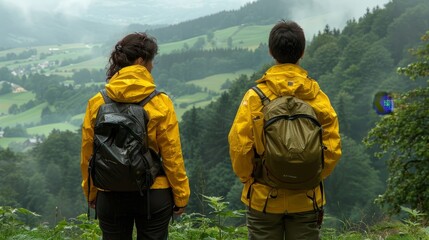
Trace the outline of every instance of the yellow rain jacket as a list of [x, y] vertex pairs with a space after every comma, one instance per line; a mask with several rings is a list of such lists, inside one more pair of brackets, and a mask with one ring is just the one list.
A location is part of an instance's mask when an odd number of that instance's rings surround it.
[[[308, 196], [312, 197], [315, 193], [318, 207], [324, 205], [326, 198], [322, 198], [320, 187], [308, 191], [304, 190], [275, 189], [254, 181], [252, 176], [254, 152], [261, 156], [264, 151], [262, 136], [264, 120], [262, 110], [263, 106], [260, 98], [254, 90], [248, 90], [243, 98], [228, 136], [232, 166], [234, 171], [244, 185], [241, 199], [243, 203], [258, 211], [263, 211], [265, 206], [268, 213], [292, 213], [310, 211], [314, 209], [313, 201]], [[338, 119], [336, 113], [332, 107], [328, 98], [322, 91], [316, 81], [308, 77], [306, 71], [296, 64], [279, 64], [269, 68], [262, 78], [256, 81], [257, 85], [270, 100], [286, 95], [294, 96], [309, 103], [314, 109], [319, 121], [323, 128], [323, 144], [328, 148], [325, 152], [325, 164], [321, 177], [326, 178], [333, 170], [341, 155], [341, 148]]]
[[[170, 98], [164, 94], [159, 94], [144, 106], [149, 116], [148, 129], [149, 147], [160, 153], [163, 161], [163, 167], [165, 171], [165, 176], [158, 176], [151, 188], [154, 189], [161, 189], [172, 188], [175, 205], [179, 207], [185, 207], [188, 203], [190, 192], [189, 183], [184, 164], [181, 148], [178, 123], [175, 113], [173, 104]], [[122, 69], [110, 79], [109, 83], [105, 86], [108, 96], [113, 100], [119, 102], [132, 102], [137, 103], [141, 101], [151, 93], [156, 87], [153, 79], [150, 73], [145, 67], [138, 65], [133, 65]], [[88, 166], [90, 158], [93, 152], [93, 147], [94, 125], [98, 109], [104, 102], [102, 95], [98, 93], [88, 101], [86, 112], [83, 123], [82, 132], [81, 164], [82, 180], [82, 187], [85, 195], [88, 201], [92, 201], [95, 199], [98, 189], [93, 186], [91, 180], [91, 191], [88, 197]]]

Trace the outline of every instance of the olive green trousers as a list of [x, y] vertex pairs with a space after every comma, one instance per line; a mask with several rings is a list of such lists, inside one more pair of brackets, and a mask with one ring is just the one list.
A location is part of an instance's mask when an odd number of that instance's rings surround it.
[[246, 217], [249, 240], [320, 240], [320, 230], [323, 219], [323, 210], [285, 214], [280, 214], [264, 213], [248, 208]]

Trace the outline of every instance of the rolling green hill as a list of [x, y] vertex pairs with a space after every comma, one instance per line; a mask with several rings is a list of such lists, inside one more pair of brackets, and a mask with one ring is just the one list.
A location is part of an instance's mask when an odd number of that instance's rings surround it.
[[[109, 50], [97, 51], [101, 46], [101, 44], [71, 43], [73, 44], [50, 45], [33, 47], [37, 52], [37, 56], [25, 59], [16, 59], [5, 61], [0, 61], [0, 67], [7, 67], [10, 69], [24, 69], [30, 67], [36, 67], [35, 71], [40, 70], [47, 74], [57, 74], [69, 77], [76, 71], [83, 69], [105, 69], [107, 63]], [[205, 39], [203, 49], [207, 50], [217, 48], [241, 48], [254, 49], [258, 47], [260, 43], [266, 43], [268, 35], [271, 25], [241, 25], [215, 31], [212, 40], [209, 42], [206, 35], [202, 35], [184, 40], [169, 43], [159, 44], [160, 55], [167, 54], [176, 51], [186, 50], [185, 47], [191, 48], [199, 38]], [[15, 48], [6, 50], [0, 51], [0, 58], [5, 57], [9, 54], [13, 53], [18, 54], [29, 49], [21, 48]], [[74, 60], [69, 64], [62, 66], [63, 62], [69, 60]], [[231, 44], [228, 46], [228, 38], [231, 38]], [[41, 54], [45, 57], [40, 58]]]
[[79, 129], [79, 127], [71, 124], [69, 123], [55, 123], [53, 124], [39, 125], [39, 126], [27, 128], [27, 133], [31, 135], [47, 135], [54, 129], [60, 130], [63, 131], [69, 130], [70, 131], [75, 131]]
[[42, 109], [48, 105], [47, 103], [42, 103], [44, 104], [40, 104], [35, 107], [21, 113], [19, 113], [15, 115], [8, 115], [0, 116], [0, 127], [15, 126], [18, 124], [25, 125], [30, 124], [34, 124], [36, 125], [40, 123]]
[[8, 110], [11, 105], [15, 104], [19, 106], [27, 102], [35, 97], [34, 93], [28, 92], [25, 92], [21, 93], [10, 93], [2, 95], [0, 95], [0, 116], [8, 113]]
[[244, 69], [239, 71], [228, 73], [216, 74], [202, 79], [198, 79], [187, 82], [187, 84], [194, 84], [203, 88], [204, 89], [210, 90], [216, 92], [220, 92], [222, 91], [221, 86], [228, 80], [232, 81], [240, 75], [244, 74], [245, 75], [249, 75], [253, 73], [255, 71], [252, 69]]
[[[54, 64], [48, 64], [40, 70], [46, 74], [55, 74], [71, 78], [74, 72], [84, 69], [104, 69], [107, 62], [107, 56], [95, 56], [85, 60], [85, 56], [93, 54], [93, 49], [102, 46], [99, 44], [90, 45], [81, 43], [72, 43], [74, 44], [50, 45], [33, 47], [37, 51], [37, 55], [27, 59], [18, 59], [6, 61], [0, 61], [0, 67], [6, 67], [10, 69], [20, 69], [43, 64], [49, 62]], [[78, 114], [69, 120], [76, 124], [64, 123], [51, 124], [39, 126], [41, 119], [41, 111], [47, 104], [42, 104], [16, 115], [7, 115], [9, 107], [13, 104], [21, 105], [29, 101], [36, 96], [30, 92], [25, 93], [0, 95], [0, 127], [12, 127], [18, 124], [25, 125], [31, 124], [36, 126], [27, 129], [28, 134], [33, 135], [48, 135], [52, 129], [69, 130], [77, 130], [76, 123], [82, 121], [83, 114]], [[262, 26], [236, 26], [221, 30], [215, 31], [211, 42], [206, 42], [203, 49], [228, 48], [227, 39], [232, 38], [232, 43], [229, 47], [247, 48], [252, 49], [263, 43], [270, 25]], [[228, 73], [217, 74], [199, 79], [190, 80], [187, 84], [194, 84], [208, 91], [219, 93], [222, 91], [221, 86], [228, 80], [232, 81], [240, 75], [253, 73], [253, 69], [245, 69]], [[217, 97], [211, 96], [206, 92], [182, 96], [174, 99], [178, 118], [180, 119], [184, 112], [194, 107], [204, 107]], [[176, 42], [163, 44], [160, 45], [160, 54], [168, 54], [175, 51], [181, 51], [185, 45], [191, 46], [200, 38], [207, 39], [206, 34], [198, 37]], [[18, 54], [28, 50], [24, 48], [17, 48], [0, 51], [0, 58], [5, 57], [9, 54], [13, 53]], [[65, 66], [60, 66], [61, 62], [71, 59], [78, 60], [73, 63]], [[66, 81], [65, 84], [73, 83], [73, 81]], [[40, 55], [44, 55], [43, 59], [40, 59]]]
[[[21, 69], [32, 69], [36, 72], [40, 72], [46, 74], [54, 74], [64, 76], [70, 79], [74, 72], [84, 69], [104, 69], [107, 63], [107, 50], [100, 50], [104, 47], [100, 44], [70, 43], [70, 44], [35, 46], [31, 48], [35, 50], [37, 54], [25, 59], [20, 59], [4, 60], [12, 54], [18, 55], [29, 50], [26, 48], [17, 48], [0, 51], [0, 67], [6, 67], [17, 72]], [[165, 55], [179, 51], [185, 51], [186, 47], [191, 48], [199, 38], [206, 39], [202, 49], [208, 50], [218, 48], [241, 48], [254, 49], [258, 47], [260, 43], [266, 43], [266, 37], [271, 25], [242, 25], [231, 27], [220, 30], [214, 31], [212, 38], [208, 41], [208, 35], [202, 35], [184, 40], [174, 42], [159, 44], [160, 55]], [[36, 97], [32, 92], [25, 93], [0, 95], [0, 127], [12, 127], [18, 124], [25, 125], [31, 124], [36, 126], [26, 129], [30, 135], [48, 135], [52, 129], [71, 130], [77, 130], [76, 123], [82, 120], [84, 114], [78, 114], [69, 120], [75, 124], [65, 123], [50, 124], [39, 126], [41, 119], [41, 111], [47, 104], [42, 104], [16, 115], [7, 115], [9, 107], [13, 104], [21, 105]], [[178, 118], [180, 119], [184, 112], [194, 107], [204, 107], [212, 101], [216, 99], [216, 96], [211, 96], [205, 91], [210, 91], [214, 93], [219, 93], [222, 91], [221, 86], [228, 80], [232, 81], [240, 75], [253, 73], [254, 69], [243, 69], [238, 71], [228, 73], [216, 74], [199, 79], [190, 80], [187, 84], [193, 84], [202, 88], [205, 92], [182, 96], [174, 99]], [[73, 84], [73, 81], [69, 80], [64, 84]], [[68, 61], [71, 63], [64, 65], [63, 63]]]

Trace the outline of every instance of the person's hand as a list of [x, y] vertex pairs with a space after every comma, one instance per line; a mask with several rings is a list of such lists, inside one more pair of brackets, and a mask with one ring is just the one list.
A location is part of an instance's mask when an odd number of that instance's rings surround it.
[[179, 207], [175, 206], [173, 209], [173, 213], [178, 216], [179, 216], [184, 213], [185, 209], [185, 207]]
[[96, 201], [94, 200], [89, 202], [88, 203], [88, 204], [90, 208], [95, 209], [96, 205]]

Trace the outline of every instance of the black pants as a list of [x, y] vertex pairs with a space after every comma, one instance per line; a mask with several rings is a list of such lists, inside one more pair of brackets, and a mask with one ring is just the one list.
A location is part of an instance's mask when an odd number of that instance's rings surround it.
[[99, 225], [103, 234], [103, 240], [131, 240], [134, 226], [135, 223], [137, 231], [137, 240], [146, 239], [167, 239], [168, 235], [168, 226], [172, 213], [174, 204], [171, 189], [154, 189], [150, 191], [150, 219], [148, 219], [147, 196], [141, 196], [139, 192], [105, 192], [99, 191], [97, 197], [96, 209], [99, 221]]

